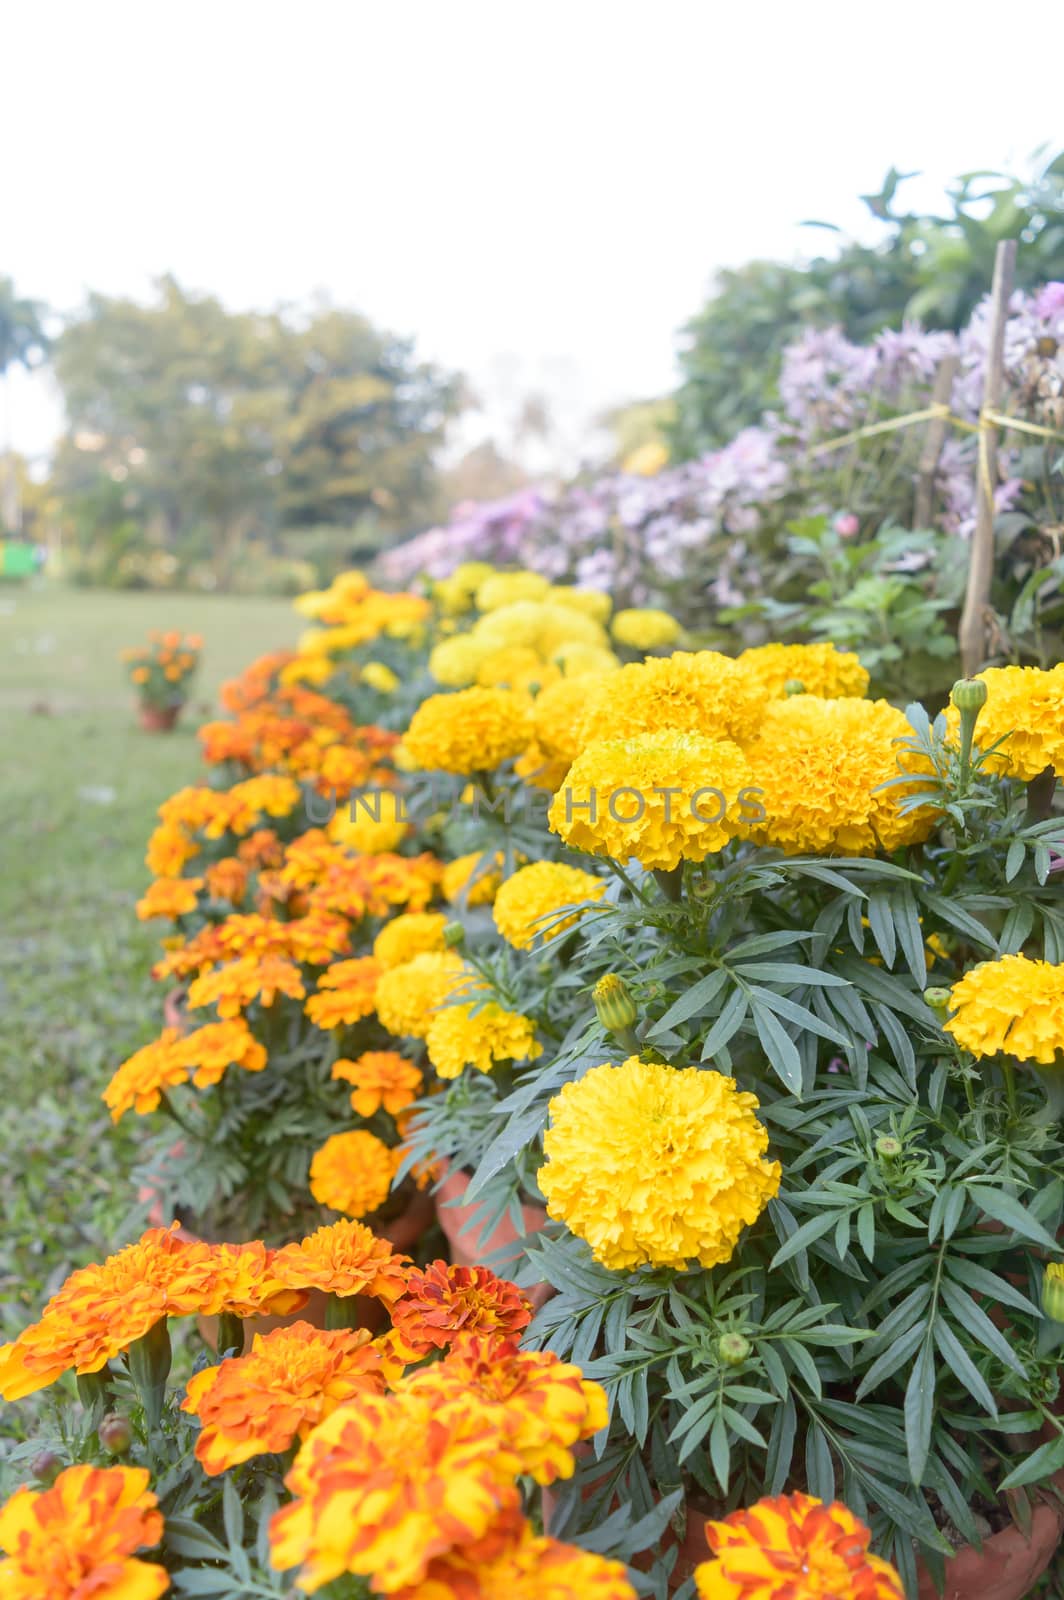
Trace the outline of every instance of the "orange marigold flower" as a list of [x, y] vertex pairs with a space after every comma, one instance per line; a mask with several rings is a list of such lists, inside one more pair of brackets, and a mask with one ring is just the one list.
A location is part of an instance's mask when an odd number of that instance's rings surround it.
[[344, 1298], [355, 1295], [372, 1295], [390, 1304], [404, 1292], [409, 1261], [407, 1256], [393, 1253], [388, 1241], [357, 1220], [342, 1220], [322, 1227], [303, 1239], [285, 1246], [273, 1255], [271, 1269], [276, 1278], [290, 1288], [305, 1290], [316, 1289]]
[[400, 1155], [366, 1130], [357, 1130], [333, 1135], [315, 1154], [311, 1162], [309, 1178], [311, 1193], [319, 1203], [332, 1209], [357, 1218], [377, 1211], [387, 1201]]
[[381, 1108], [394, 1116], [415, 1101], [422, 1082], [421, 1070], [395, 1051], [369, 1051], [352, 1060], [342, 1058], [333, 1063], [331, 1077], [356, 1085], [351, 1097], [352, 1108], [361, 1116], [368, 1118]]
[[265, 1048], [254, 1038], [243, 1018], [206, 1025], [185, 1036], [179, 1047], [196, 1088], [216, 1085], [231, 1064], [250, 1072], [262, 1071], [268, 1062]]
[[809, 1600], [903, 1600], [903, 1589], [897, 1573], [887, 1562], [869, 1553], [870, 1531], [839, 1501], [828, 1506], [814, 1497], [799, 1492], [760, 1500], [752, 1507], [705, 1524], [708, 1543], [717, 1559], [698, 1566], [694, 1576], [700, 1600], [791, 1600], [798, 1594]]
[[185, 864], [200, 853], [200, 846], [189, 838], [183, 827], [177, 824], [161, 823], [150, 836], [145, 860], [149, 869], [156, 877], [173, 879], [179, 877]]
[[376, 992], [381, 973], [380, 964], [372, 957], [359, 957], [334, 963], [318, 977], [318, 992], [307, 999], [305, 1013], [318, 1028], [327, 1029], [351, 1025], [374, 1012], [376, 1001]]
[[431, 1562], [422, 1583], [395, 1591], [392, 1600], [636, 1600], [623, 1563], [535, 1534], [530, 1524], [515, 1510], [501, 1516], [483, 1538], [457, 1548]]
[[137, 903], [136, 912], [138, 920], [145, 921], [161, 918], [173, 920], [196, 909], [198, 902], [198, 892], [204, 885], [204, 878], [174, 878], [166, 877], [156, 879]]
[[413, 1270], [408, 1277], [406, 1291], [392, 1309], [392, 1322], [404, 1345], [422, 1355], [435, 1348], [447, 1348], [463, 1335], [491, 1333], [517, 1335], [527, 1326], [533, 1313], [530, 1301], [516, 1286], [483, 1267], [463, 1267], [436, 1260], [423, 1271]]
[[102, 1096], [115, 1123], [131, 1108], [143, 1116], [157, 1109], [166, 1090], [185, 1083], [188, 1078], [188, 1069], [184, 1051], [184, 1042], [178, 1030], [169, 1027], [156, 1040], [138, 1050], [118, 1067]]
[[164, 1531], [156, 1496], [148, 1489], [149, 1475], [147, 1468], [75, 1466], [63, 1470], [49, 1489], [41, 1492], [23, 1486], [0, 1508], [0, 1548], [8, 1554], [0, 1562], [0, 1593], [10, 1600], [152, 1600], [170, 1588], [170, 1576], [162, 1566], [140, 1560], [133, 1554], [139, 1549], [157, 1545]]
[[295, 999], [302, 999], [306, 992], [298, 967], [287, 958], [271, 955], [260, 958], [252, 955], [242, 957], [196, 978], [189, 987], [188, 1004], [192, 1009], [215, 1004], [222, 1019], [238, 1017], [246, 1007], [257, 1000], [266, 1008], [273, 1005], [279, 992]]
[[259, 1454], [282, 1452], [353, 1396], [365, 1391], [384, 1393], [385, 1383], [381, 1360], [367, 1330], [321, 1331], [302, 1321], [254, 1337], [250, 1354], [226, 1359], [219, 1366], [205, 1368], [189, 1380], [183, 1410], [199, 1417], [201, 1428], [194, 1451], [206, 1474], [215, 1476]]
[[365, 1575], [377, 1591], [388, 1595], [423, 1579], [430, 1561], [483, 1536], [501, 1512], [519, 1505], [515, 1479], [521, 1464], [489, 1412], [469, 1395], [441, 1404], [430, 1395], [401, 1390], [385, 1396], [363, 1393], [331, 1414], [306, 1440], [285, 1482], [296, 1498], [274, 1515], [270, 1526], [271, 1560], [279, 1570], [300, 1566], [299, 1588], [312, 1593], [345, 1572]]
[[461, 1338], [443, 1361], [417, 1371], [406, 1380], [406, 1387], [435, 1394], [441, 1399], [469, 1392], [497, 1413], [497, 1424], [521, 1458], [522, 1470], [543, 1485], [571, 1476], [575, 1466], [573, 1447], [580, 1441], [591, 1437], [608, 1423], [607, 1398], [601, 1386], [585, 1379], [578, 1367], [561, 1361], [553, 1352], [522, 1350], [515, 1339], [490, 1335]]
[[237, 858], [251, 868], [279, 867], [284, 859], [283, 847], [275, 831], [268, 828], [261, 828], [254, 831], [239, 843], [237, 850]]
[[246, 893], [248, 877], [248, 866], [238, 857], [226, 857], [205, 869], [205, 875], [208, 891], [212, 898], [227, 901], [235, 905], [242, 904]]

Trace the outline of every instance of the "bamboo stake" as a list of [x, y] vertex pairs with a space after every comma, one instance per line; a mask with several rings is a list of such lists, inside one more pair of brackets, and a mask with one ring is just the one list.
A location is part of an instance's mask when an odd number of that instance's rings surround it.
[[980, 424], [976, 490], [977, 498], [976, 526], [973, 534], [966, 597], [959, 629], [959, 641], [963, 672], [968, 678], [978, 671], [984, 660], [986, 633], [986, 616], [989, 604], [994, 558], [994, 489], [997, 472], [998, 428], [986, 420], [985, 413], [998, 410], [1003, 384], [1003, 357], [1005, 325], [1013, 282], [1017, 244], [1015, 240], [999, 242], [996, 252], [991, 297], [991, 315]]
[[[929, 424], [918, 464], [913, 523], [914, 529], [929, 529], [932, 525], [934, 497], [934, 478], [949, 425], [949, 416], [934, 418]], [[949, 355], [944, 358], [937, 370], [932, 395], [933, 404], [949, 407], [951, 399], [953, 382], [958, 366], [957, 355]]]

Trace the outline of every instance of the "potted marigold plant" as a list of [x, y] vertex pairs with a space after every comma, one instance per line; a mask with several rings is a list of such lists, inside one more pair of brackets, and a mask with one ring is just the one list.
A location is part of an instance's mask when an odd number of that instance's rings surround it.
[[198, 668], [203, 638], [194, 634], [182, 635], [178, 630], [150, 632], [147, 645], [126, 650], [123, 654], [130, 680], [137, 694], [139, 719], [146, 731], [168, 731], [173, 728], [188, 697], [190, 682]]

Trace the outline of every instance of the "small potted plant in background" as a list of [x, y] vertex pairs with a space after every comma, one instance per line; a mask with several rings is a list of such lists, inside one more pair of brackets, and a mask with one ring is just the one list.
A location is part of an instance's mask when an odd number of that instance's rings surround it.
[[175, 630], [166, 632], [152, 631], [147, 645], [124, 651], [123, 657], [138, 697], [139, 719], [144, 730], [155, 732], [169, 731], [173, 728], [188, 697], [188, 684], [198, 667], [202, 645], [200, 636], [193, 634], [183, 635]]

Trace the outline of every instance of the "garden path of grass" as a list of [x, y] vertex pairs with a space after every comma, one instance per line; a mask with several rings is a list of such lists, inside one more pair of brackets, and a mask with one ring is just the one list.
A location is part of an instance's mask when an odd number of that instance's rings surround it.
[[[127, 1176], [136, 1157], [136, 1124], [113, 1128], [99, 1096], [115, 1066], [159, 1030], [161, 1000], [148, 975], [160, 929], [137, 922], [133, 906], [148, 880], [143, 853], [159, 802], [201, 772], [195, 729], [213, 711], [218, 685], [265, 651], [294, 643], [301, 625], [288, 600], [105, 592], [0, 585], [0, 1200], [0, 1338], [18, 1330], [73, 1267], [100, 1257], [128, 1239], [139, 1225]], [[149, 629], [173, 627], [204, 635], [203, 669], [178, 732], [164, 736], [144, 734], [136, 724], [119, 650], [142, 640]]]

